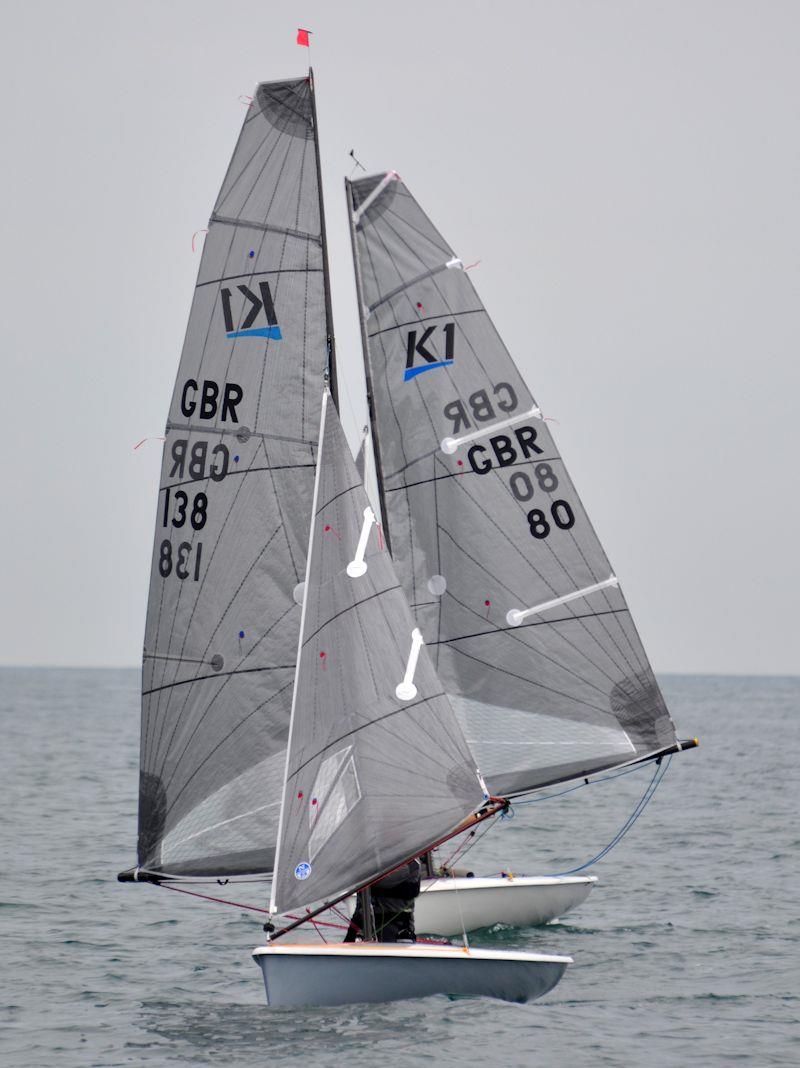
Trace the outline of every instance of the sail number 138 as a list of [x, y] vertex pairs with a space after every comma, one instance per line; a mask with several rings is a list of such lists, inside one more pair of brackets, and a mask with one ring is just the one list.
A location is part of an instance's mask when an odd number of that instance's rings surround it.
[[[208, 499], [206, 493], [198, 492], [191, 496], [182, 490], [173, 491], [168, 487], [165, 494], [162, 521], [162, 526], [180, 529], [188, 523], [194, 531], [203, 530], [207, 520]], [[201, 542], [191, 543], [183, 540], [175, 549], [169, 539], [163, 539], [159, 549], [159, 573], [163, 579], [174, 573], [177, 578], [183, 580], [191, 577], [196, 582], [199, 578], [203, 546]]]
[[162, 578], [166, 578], [174, 571], [176, 577], [182, 580], [192, 577], [195, 582], [199, 579], [203, 545], [200, 541], [193, 544], [183, 541], [174, 549], [169, 539], [164, 539], [160, 545], [159, 554], [159, 572]]

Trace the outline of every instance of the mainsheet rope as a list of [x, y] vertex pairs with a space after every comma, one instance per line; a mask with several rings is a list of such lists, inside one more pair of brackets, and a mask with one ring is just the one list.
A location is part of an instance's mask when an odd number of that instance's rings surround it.
[[654, 774], [643, 795], [631, 815], [612, 839], [600, 852], [580, 866], [554, 874], [560, 876], [575, 874], [595, 864], [605, 856], [622, 840], [642, 813], [654, 794], [664, 777], [669, 767], [672, 758], [670, 754], [665, 761], [657, 760]]

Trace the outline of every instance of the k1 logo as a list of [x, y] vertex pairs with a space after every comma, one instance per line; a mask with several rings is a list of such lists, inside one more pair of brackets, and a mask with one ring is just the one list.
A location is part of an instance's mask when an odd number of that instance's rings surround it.
[[[259, 283], [260, 299], [245, 284], [236, 287], [248, 303], [241, 309], [239, 316], [240, 322], [239, 330], [235, 328], [231, 304], [231, 291], [225, 287], [221, 291], [221, 296], [226, 332], [226, 336], [230, 339], [242, 337], [260, 337], [281, 340], [282, 336], [276, 315], [269, 283], [265, 281]], [[254, 327], [262, 308], [267, 322], [266, 326]]]
[[[435, 341], [430, 341], [438, 326], [427, 327], [419, 338], [416, 330], [410, 330], [407, 339], [407, 357], [404, 375], [404, 381], [408, 381], [424, 372], [442, 367], [451, 366], [454, 361], [454, 345], [455, 323], [448, 323], [443, 327], [445, 342], [445, 350], [443, 359], [425, 347], [429, 343], [435, 345]], [[415, 363], [417, 357], [421, 357], [424, 363]]]

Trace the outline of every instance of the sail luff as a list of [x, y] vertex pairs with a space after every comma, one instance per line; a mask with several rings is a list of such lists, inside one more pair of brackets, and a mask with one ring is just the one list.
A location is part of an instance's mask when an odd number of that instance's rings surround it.
[[396, 568], [476, 757], [495, 793], [513, 794], [619, 765], [675, 744], [675, 731], [620, 589], [611, 589], [612, 568], [558, 453], [549, 428], [459, 260], [399, 179], [386, 184], [380, 173], [348, 184], [348, 206], [360, 212], [353, 232], [366, 372], [373, 396], [372, 426], [384, 446], [377, 461], [386, 504], [384, 521], [391, 527]]
[[[274, 872], [279, 870], [283, 835], [282, 832], [287, 795], [287, 783], [289, 778], [290, 756], [292, 748], [292, 735], [295, 722], [295, 712], [297, 704], [298, 684], [304, 638], [306, 613], [308, 602], [309, 581], [319, 494], [321, 468], [320, 459], [322, 453], [328, 397], [328, 391], [324, 390], [322, 399], [316, 468], [309, 531], [308, 547], [297, 648], [294, 680], [284, 772], [281, 793], [281, 803], [276, 844]], [[276, 912], [275, 901], [277, 879], [272, 879], [269, 908], [272, 913]]]
[[336, 363], [335, 340], [330, 282], [330, 273], [325, 215], [317, 114], [315, 84], [313, 69], [309, 67], [309, 80], [316, 163], [323, 259], [325, 304], [329, 361], [328, 371], [329, 387], [334, 405], [338, 408], [338, 380]]

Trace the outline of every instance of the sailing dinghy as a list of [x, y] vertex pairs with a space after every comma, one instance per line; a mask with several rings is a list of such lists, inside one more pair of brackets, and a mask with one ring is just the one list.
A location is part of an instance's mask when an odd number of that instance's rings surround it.
[[422, 880], [421, 892], [415, 903], [415, 926], [420, 934], [435, 934], [448, 937], [461, 935], [462, 930], [471, 932], [498, 924], [515, 927], [537, 926], [550, 923], [584, 902], [598, 878], [594, 876], [519, 876], [510, 873], [484, 877], [433, 877]]
[[415, 856], [503, 807], [486, 793], [470, 751], [416, 627], [332, 403], [326, 393], [319, 439], [319, 453], [275, 869], [270, 906], [272, 913], [301, 911], [301, 919], [274, 935], [270, 944], [253, 951], [263, 973], [269, 1005], [322, 1005], [391, 1000], [435, 994], [491, 996], [523, 1002], [549, 991], [560, 978], [570, 958], [429, 944], [381, 944], [379, 932], [364, 931], [365, 941], [335, 946], [276, 944], [279, 938], [306, 919], [360, 891]]
[[[119, 874], [119, 880], [172, 887], [251, 881], [273, 874], [295, 675], [325, 375], [335, 402], [336, 374], [312, 77], [258, 85], [211, 216], [165, 432], [143, 656], [137, 866]], [[568, 959], [489, 953], [481, 969], [472, 966], [483, 957], [441, 947], [429, 950], [412, 988], [400, 981], [382, 997], [444, 989], [461, 994], [477, 990], [517, 998], [536, 996], [553, 987]], [[466, 747], [445, 698], [433, 696], [423, 705], [433, 717], [419, 728], [440, 738], [438, 753], [452, 756], [437, 794], [425, 787], [426, 821], [418, 827], [424, 844], [463, 820], [482, 799]], [[288, 978], [271, 981], [272, 960], [287, 977], [299, 955], [277, 941], [255, 952], [267, 978], [272, 1003], [297, 1000]], [[332, 804], [322, 810], [308, 851], [315, 865], [317, 840], [334, 819], [354, 763], [347, 759], [338, 769], [328, 763]], [[379, 945], [324, 949], [325, 959], [368, 960], [381, 956]], [[339, 678], [347, 661], [335, 646], [318, 657], [318, 670]], [[379, 873], [397, 857], [391, 852], [366, 857], [363, 877]], [[359, 998], [370, 999], [379, 992], [367, 968], [357, 976]], [[324, 992], [305, 986], [303, 1000], [328, 1001], [345, 990], [344, 982]], [[430, 695], [442, 692], [424, 655], [416, 686], [423, 680]], [[414, 960], [413, 950], [388, 947], [386, 959]], [[332, 524], [325, 545], [337, 543], [342, 533]], [[387, 565], [374, 564], [369, 582]], [[351, 670], [364, 661], [361, 648]], [[328, 852], [339, 850], [335, 834]]]
[[[138, 860], [119, 880], [168, 885], [265, 879], [274, 869], [300, 633], [314, 480], [318, 473], [323, 377], [327, 375], [334, 412], [336, 371], [312, 74], [304, 78], [258, 85], [209, 223], [165, 435], [143, 655]], [[620, 762], [581, 758], [557, 769], [503, 780], [504, 761], [492, 761], [498, 708], [528, 746], [531, 733], [562, 714], [537, 705], [536, 692], [514, 696], [509, 706], [474, 689], [487, 734], [479, 735], [465, 710], [473, 684], [459, 686], [443, 651], [449, 640], [419, 616], [404, 644], [408, 678], [396, 683], [393, 722], [422, 726], [406, 707], [418, 659], [422, 678], [433, 687], [427, 700], [445, 732], [437, 759], [449, 753], [454, 763], [429, 767], [420, 796], [426, 820], [410, 829], [402, 803], [411, 787], [397, 780], [398, 807], [392, 820], [379, 805], [356, 804], [357, 820], [370, 808], [370, 822], [392, 846], [383, 853], [366, 834], [367, 854], [349, 871], [332, 866], [324, 883], [306, 886], [306, 893], [351, 893], [405, 859], [505, 809], [507, 801], [490, 798], [475, 813], [475, 752], [487, 757], [494, 790], [511, 794]], [[467, 988], [516, 998], [537, 996], [555, 983], [569, 959], [475, 954]], [[384, 620], [397, 652], [396, 618], [421, 609], [407, 575], [416, 548], [402, 549], [403, 533], [386, 507], [391, 474], [380, 465], [381, 506], [401, 562], [393, 616]], [[433, 987], [462, 994], [466, 970], [452, 971], [451, 962], [469, 957], [430, 949], [419, 975], [418, 993]], [[354, 234], [384, 215], [393, 180], [380, 175], [370, 188], [353, 191]], [[320, 835], [353, 796], [350, 759], [326, 767], [335, 804], [316, 810]], [[523, 881], [477, 880], [467, 894], [493, 904], [490, 912], [474, 910], [475, 926], [496, 922], [495, 904], [523, 888]], [[257, 952], [273, 1003], [292, 996], [270, 981], [268, 972], [290, 970], [269, 961], [299, 960], [279, 938]], [[371, 570], [364, 553], [374, 548], [375, 530], [362, 526], [351, 568], [353, 582]], [[376, 960], [382, 952], [374, 942], [324, 951], [325, 959]], [[355, 687], [368, 643], [332, 664]], [[460, 900], [455, 879], [444, 889], [432, 884], [421, 897]], [[444, 331], [443, 365], [454, 365], [449, 350], [461, 344], [455, 327]], [[431, 351], [421, 333], [405, 356], [408, 367]], [[331, 838], [322, 871], [351, 825], [346, 819]], [[393, 766], [395, 752], [368, 755], [372, 766]], [[428, 640], [447, 681], [440, 680], [423, 643]], [[369, 388], [377, 453], [375, 375]], [[332, 650], [321, 649], [316, 668], [327, 673]], [[283, 887], [275, 900], [287, 908], [296, 895]], [[580, 726], [565, 742], [575, 745], [585, 719], [566, 715]], [[625, 707], [625, 687], [615, 693], [612, 710]], [[443, 564], [430, 594], [442, 595]], [[453, 716], [468, 728], [472, 754]], [[322, 1000], [335, 994], [307, 990], [305, 996]], [[325, 545], [342, 537], [331, 523]], [[368, 642], [388, 642], [376, 627]], [[379, 552], [392, 565], [379, 529]], [[397, 961], [402, 955], [392, 946], [383, 957]], [[380, 299], [390, 308], [396, 297], [389, 290]], [[453, 647], [468, 635], [453, 634]]]
[[[385, 535], [400, 580], [437, 671], [491, 792], [510, 797], [693, 747], [696, 740], [680, 742], [617, 579], [572, 482], [541, 411], [485, 309], [460, 258], [434, 226], [395, 171], [346, 182], [377, 487]], [[557, 918], [585, 899], [597, 879], [578, 875], [559, 878], [426, 879], [417, 908], [419, 931], [456, 934], [463, 918], [468, 930], [497, 923], [528, 925]], [[462, 912], [451, 914], [456, 891]]]

